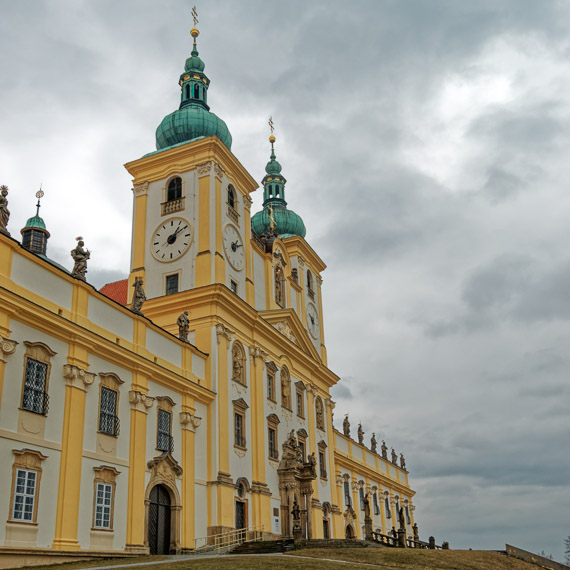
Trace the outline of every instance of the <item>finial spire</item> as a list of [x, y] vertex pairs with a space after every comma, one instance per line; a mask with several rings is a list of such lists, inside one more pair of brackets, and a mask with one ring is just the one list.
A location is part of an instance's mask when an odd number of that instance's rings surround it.
[[38, 201], [36, 205], [37, 206], [36, 217], [39, 216], [39, 210], [41, 206], [40, 201], [40, 200], [44, 195], [44, 193], [42, 189], [42, 184], [40, 184], [40, 188], [36, 194], [36, 196], [38, 199]]
[[192, 55], [198, 55], [196, 42], [196, 38], [197, 38], [199, 34], [199, 30], [195, 27], [198, 23], [198, 16], [196, 8], [196, 6], [195, 5], [192, 9], [192, 16], [194, 25], [190, 32], [190, 33], [193, 38], [193, 48]]

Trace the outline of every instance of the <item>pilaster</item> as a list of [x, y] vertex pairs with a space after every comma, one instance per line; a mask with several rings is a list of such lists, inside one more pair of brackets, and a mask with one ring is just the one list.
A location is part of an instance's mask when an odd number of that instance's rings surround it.
[[133, 188], [134, 202], [133, 237], [132, 248], [131, 271], [129, 276], [127, 297], [129, 305], [131, 303], [133, 291], [132, 284], [136, 275], [144, 280], [145, 274], [145, 255], [146, 233], [147, 206], [149, 182], [145, 181], [135, 184]]
[[0, 407], [2, 402], [3, 386], [4, 376], [5, 372], [6, 358], [14, 353], [16, 349], [17, 342], [0, 336]]
[[95, 375], [73, 364], [66, 364], [63, 368], [63, 376], [66, 386], [62, 438], [55, 531], [52, 548], [58, 550], [76, 550], [80, 548], [77, 537], [82, 464], [85, 413], [86, 391], [93, 384]]
[[244, 211], [245, 244], [246, 266], [246, 301], [250, 306], [255, 307], [255, 287], [253, 279], [253, 259], [251, 243], [251, 231], [247, 230], [251, 227], [251, 211], [252, 199], [247, 195], [243, 195]]
[[196, 167], [198, 179], [198, 215], [199, 221], [198, 244], [198, 251], [196, 261], [196, 286], [199, 287], [212, 283], [211, 249], [210, 246], [210, 184], [211, 170], [212, 166], [211, 162], [207, 162]]
[[[128, 492], [127, 515], [127, 528], [126, 551], [146, 553], [144, 530], [145, 508], [144, 502], [145, 488], [147, 413], [154, 404], [154, 398], [138, 390], [131, 390], [128, 395], [131, 406], [129, 462]], [[137, 384], [145, 381], [137, 378]]]

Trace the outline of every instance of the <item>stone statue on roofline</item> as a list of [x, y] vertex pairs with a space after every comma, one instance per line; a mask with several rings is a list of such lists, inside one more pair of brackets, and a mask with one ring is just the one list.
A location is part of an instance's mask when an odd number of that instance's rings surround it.
[[361, 423], [359, 423], [357, 434], [358, 434], [358, 440], [359, 444], [363, 445], [364, 436], [364, 432]]
[[346, 414], [344, 419], [343, 422], [343, 432], [345, 436], [350, 437], [350, 423], [348, 418], [348, 414]]
[[391, 453], [391, 460], [394, 465], [397, 465], [397, 458], [398, 460], [397, 454], [394, 449], [395, 448], [392, 448]]
[[141, 311], [143, 303], [146, 301], [146, 297], [143, 286], [143, 279], [135, 276], [135, 280], [132, 286], [134, 287], [134, 291], [131, 306], [131, 310], [135, 313], [142, 315], [143, 314]]
[[406, 464], [405, 459], [403, 453], [400, 453], [400, 465], [402, 469], [406, 470]]
[[370, 448], [373, 453], [377, 453], [377, 441], [375, 437], [375, 433], [373, 431], [371, 439], [371, 448]]
[[387, 459], [387, 447], [384, 440], [382, 440], [381, 452], [382, 458]]
[[0, 232], [1, 232], [9, 236], [10, 234], [7, 229], [7, 225], [9, 220], [10, 214], [8, 207], [8, 202], [7, 198], [8, 192], [8, 188], [5, 184], [0, 187]]
[[84, 249], [84, 242], [82, 237], [77, 237], [76, 239], [78, 243], [77, 244], [76, 248], [71, 251], [71, 256], [74, 261], [74, 267], [72, 271], [72, 276], [85, 281], [85, 275], [87, 271], [87, 260], [90, 259], [90, 254], [89, 250]]
[[179, 333], [178, 338], [184, 342], [188, 342], [189, 322], [188, 316], [190, 312], [185, 311], [177, 318], [177, 324], [179, 328]]

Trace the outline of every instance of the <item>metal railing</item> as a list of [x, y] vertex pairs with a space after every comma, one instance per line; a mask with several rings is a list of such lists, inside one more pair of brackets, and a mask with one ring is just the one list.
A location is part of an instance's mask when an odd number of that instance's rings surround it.
[[256, 542], [263, 540], [264, 525], [248, 529], [237, 529], [214, 535], [198, 538], [195, 542], [195, 552], [214, 552], [218, 554], [229, 551], [238, 546], [245, 543]]

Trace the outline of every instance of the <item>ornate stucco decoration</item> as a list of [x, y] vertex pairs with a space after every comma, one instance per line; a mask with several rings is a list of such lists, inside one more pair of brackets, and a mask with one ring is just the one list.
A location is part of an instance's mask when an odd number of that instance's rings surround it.
[[86, 391], [89, 386], [93, 384], [96, 374], [88, 372], [74, 365], [65, 364], [63, 374], [66, 384], [70, 386], [78, 388], [84, 391]]
[[180, 421], [183, 430], [187, 430], [193, 432], [200, 426], [201, 422], [201, 418], [194, 415], [188, 412], [180, 412]]
[[316, 275], [316, 279], [319, 287], [321, 287], [323, 282], [323, 278], [319, 275]]
[[298, 257], [298, 263], [301, 268], [304, 267], [306, 262], [305, 261], [303, 257], [299, 256]]
[[217, 178], [220, 180], [222, 180], [223, 176], [225, 173], [224, 169], [218, 164], [216, 163], [214, 163], [214, 169], [216, 178]]
[[149, 186], [149, 182], [147, 181], [143, 181], [145, 182], [138, 183], [134, 185], [132, 190], [136, 195], [140, 195], [145, 194], [148, 190]]
[[294, 343], [296, 343], [296, 338], [293, 334], [293, 332], [289, 325], [286, 321], [279, 321], [273, 325], [277, 330], [283, 334], [290, 340]]
[[131, 390], [129, 393], [129, 400], [132, 409], [146, 413], [153, 406], [155, 398], [149, 396], [139, 391]]
[[259, 358], [263, 360], [265, 360], [268, 356], [268, 354], [263, 351], [260, 347], [253, 345], [249, 347], [249, 354], [251, 358]]
[[208, 161], [208, 162], [198, 165], [196, 168], [197, 173], [199, 177], [205, 176], [210, 174], [211, 170], [211, 162]]
[[170, 453], [163, 453], [163, 454], [148, 461], [147, 466], [151, 473], [151, 479], [155, 482], [167, 482], [174, 487], [176, 487], [176, 478], [182, 476], [183, 471], [178, 462], [174, 459]]
[[356, 481], [352, 481], [351, 483], [351, 487], [352, 491], [358, 491], [359, 487], [359, 483]]
[[244, 196], [244, 205], [245, 209], [249, 212], [251, 211], [252, 201], [253, 203], [252, 199], [248, 196]]
[[338, 474], [337, 476], [336, 474], [335, 482], [338, 487], [342, 487], [344, 483], [344, 478], [342, 475]]
[[18, 342], [13, 340], [7, 339], [0, 337], [0, 361], [5, 362], [4, 358], [14, 353]]
[[216, 323], [216, 333], [218, 345], [221, 341], [221, 338], [225, 338], [228, 342], [234, 339], [234, 332], [229, 329], [219, 322], [217, 325]]

